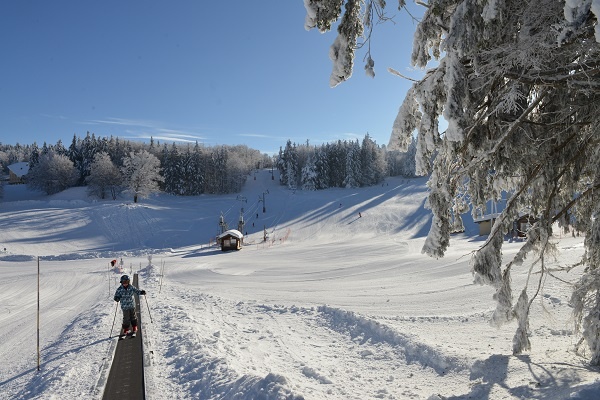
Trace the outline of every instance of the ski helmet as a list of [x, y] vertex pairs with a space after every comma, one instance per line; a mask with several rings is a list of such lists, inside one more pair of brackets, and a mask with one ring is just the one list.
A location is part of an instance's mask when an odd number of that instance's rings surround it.
[[124, 275], [120, 278], [120, 282], [129, 281], [130, 281], [130, 279], [128, 275]]

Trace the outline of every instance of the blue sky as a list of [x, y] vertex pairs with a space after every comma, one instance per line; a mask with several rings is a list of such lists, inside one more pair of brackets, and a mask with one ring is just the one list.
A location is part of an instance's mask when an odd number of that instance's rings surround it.
[[146, 140], [151, 136], [162, 143], [197, 141], [208, 146], [245, 144], [266, 153], [276, 153], [290, 138], [293, 142], [314, 144], [363, 137], [367, 132], [379, 144], [387, 144], [394, 119], [410, 83], [386, 71], [390, 67], [417, 79], [423, 72], [410, 69], [410, 55], [415, 25], [406, 13], [397, 11], [395, 3], [390, 2], [388, 12], [396, 20], [376, 27], [371, 46], [377, 76], [373, 80], [364, 73], [363, 50], [358, 51], [353, 78], [335, 88], [328, 87], [331, 68], [328, 52], [337, 32], [322, 33], [304, 30], [305, 9], [302, 0], [282, 0], [211, 2], [185, 0], [171, 1], [85, 1], [67, 0], [45, 1], [22, 0], [0, 2], [0, 50], [2, 57], [0, 88], [0, 142], [6, 144], [56, 143], [59, 139], [68, 145], [75, 134], [83, 138], [88, 131], [99, 136], [116, 136], [131, 140]]

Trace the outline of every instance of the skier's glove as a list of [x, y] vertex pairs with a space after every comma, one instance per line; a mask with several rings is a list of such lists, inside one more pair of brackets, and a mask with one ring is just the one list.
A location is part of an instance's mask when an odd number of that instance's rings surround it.
[[119, 302], [120, 300], [120, 298], [116, 296], [115, 295], [114, 300], [115, 302]]
[[145, 290], [141, 290], [140, 293], [142, 295], [146, 295], [146, 294]]

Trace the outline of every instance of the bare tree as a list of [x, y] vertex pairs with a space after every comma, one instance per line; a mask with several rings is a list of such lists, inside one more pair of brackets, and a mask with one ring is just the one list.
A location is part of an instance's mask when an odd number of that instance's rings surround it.
[[119, 170], [114, 164], [106, 152], [96, 153], [90, 167], [90, 174], [86, 179], [88, 186], [88, 192], [101, 198], [101, 199], [105, 199], [107, 194], [110, 193], [113, 200], [115, 200], [122, 178], [122, 176]]
[[27, 185], [35, 189], [43, 191], [49, 195], [57, 193], [66, 189], [74, 185], [77, 180], [77, 172], [72, 162], [66, 156], [58, 154], [53, 151], [49, 151], [48, 153], [40, 155], [38, 163], [31, 168], [27, 175]]
[[133, 194], [135, 204], [139, 198], [147, 198], [150, 194], [160, 192], [159, 183], [164, 180], [160, 173], [160, 162], [157, 157], [145, 150], [135, 152], [131, 152], [123, 161], [123, 166], [121, 170], [123, 174], [124, 181], [123, 183], [126, 190]]

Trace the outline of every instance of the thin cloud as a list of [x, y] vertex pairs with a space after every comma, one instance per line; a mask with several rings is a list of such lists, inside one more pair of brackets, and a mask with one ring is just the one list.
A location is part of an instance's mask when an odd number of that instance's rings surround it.
[[186, 130], [169, 128], [165, 128], [163, 124], [157, 121], [132, 119], [108, 117], [104, 119], [91, 120], [80, 123], [86, 124], [103, 125], [126, 127], [124, 130], [127, 136], [123, 136], [124, 139], [137, 140], [147, 140], [152, 139], [170, 142], [178, 142], [193, 143], [206, 140], [206, 137], [196, 132]]
[[102, 124], [109, 125], [130, 126], [134, 126], [146, 128], [151, 128], [160, 129], [160, 123], [154, 121], [144, 120], [129, 119], [117, 118], [110, 117], [105, 119], [99, 120], [92, 120], [81, 122], [83, 124]]
[[203, 142], [206, 138], [202, 136], [194, 134], [183, 133], [179, 131], [173, 130], [166, 130], [158, 130], [154, 132], [130, 130], [125, 131], [129, 135], [124, 137], [125, 139], [138, 140], [146, 139], [147, 140], [151, 139], [158, 140], [165, 142], [179, 142], [188, 143]]
[[269, 138], [276, 139], [280, 139], [280, 137], [268, 135], [260, 134], [240, 134], [237, 136], [246, 137], [256, 138], [260, 138], [271, 139]]
[[193, 132], [186, 132], [181, 130], [165, 129], [159, 129], [158, 131], [165, 134], [170, 136], [174, 136], [184, 138], [188, 138], [196, 140], [199, 139], [205, 139], [207, 138], [198, 135], [197, 133]]
[[181, 137], [164, 135], [165, 136], [150, 134], [137, 134], [132, 136], [124, 136], [124, 139], [139, 140], [144, 139], [148, 140], [152, 138], [154, 140], [171, 143], [172, 142], [194, 143], [201, 140], [186, 139]]
[[68, 120], [67, 116], [57, 115], [43, 114], [45, 113], [39, 115], [43, 116], [42, 117], [54, 119], [63, 120]]

